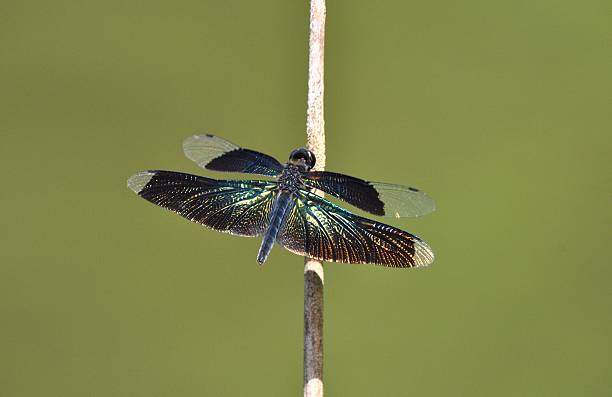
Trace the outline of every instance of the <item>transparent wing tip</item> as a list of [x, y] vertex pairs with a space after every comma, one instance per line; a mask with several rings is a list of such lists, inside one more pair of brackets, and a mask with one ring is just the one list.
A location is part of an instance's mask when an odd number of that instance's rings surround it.
[[203, 134], [199, 135], [197, 134], [188, 137], [184, 139], [183, 144], [183, 148], [185, 151], [192, 150], [196, 148], [206, 147], [208, 142], [209, 142], [215, 138], [215, 136], [208, 134]]
[[219, 138], [211, 134], [195, 134], [193, 135], [188, 137], [184, 140], [184, 144], [186, 144], [192, 142], [196, 142], [200, 141], [200, 142], [213, 140]]
[[424, 267], [430, 265], [434, 260], [434, 254], [432, 250], [427, 243], [421, 240], [414, 240], [414, 267]]
[[417, 216], [421, 216], [429, 214], [435, 211], [436, 209], [436, 205], [434, 201], [431, 197], [424, 193], [422, 193], [422, 196], [421, 213]]
[[220, 156], [225, 153], [239, 148], [238, 146], [226, 140], [211, 134], [197, 134], [186, 138], [183, 142], [183, 151], [188, 158], [203, 167], [210, 161], [215, 158]]
[[403, 217], [417, 217], [426, 215], [434, 211], [436, 208], [435, 202], [430, 196], [416, 188], [382, 183], [370, 182], [378, 194], [378, 199], [384, 203], [384, 215], [398, 218]]
[[128, 178], [127, 185], [131, 190], [138, 194], [142, 191], [142, 190], [149, 182], [156, 173], [149, 171], [144, 171], [135, 174]]

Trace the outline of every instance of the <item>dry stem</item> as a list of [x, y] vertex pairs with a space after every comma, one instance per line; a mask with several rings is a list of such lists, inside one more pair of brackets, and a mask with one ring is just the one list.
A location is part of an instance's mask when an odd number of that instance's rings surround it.
[[[304, 397], [323, 397], [323, 287], [324, 277], [322, 263], [306, 257], [304, 272]], [[325, 19], [326, 15], [325, 0], [311, 0], [310, 15], [308, 88], [307, 129], [307, 148], [315, 153], [316, 161], [315, 169], [323, 170], [325, 166], [324, 97], [324, 51]]]

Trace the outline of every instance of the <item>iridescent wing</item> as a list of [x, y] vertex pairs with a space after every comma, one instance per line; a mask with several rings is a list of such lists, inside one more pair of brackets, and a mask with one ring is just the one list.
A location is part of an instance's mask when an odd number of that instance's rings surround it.
[[425, 215], [435, 210], [435, 204], [429, 196], [415, 188], [398, 185], [366, 181], [361, 179], [333, 172], [321, 171], [317, 172], [303, 172], [304, 183], [309, 187], [320, 190], [372, 214], [382, 216], [405, 217], [413, 217]]
[[320, 260], [350, 263], [369, 263], [402, 268], [426, 266], [433, 262], [434, 256], [430, 247], [417, 237], [394, 227], [358, 216], [312, 193], [301, 190], [295, 193], [296, 202], [277, 238], [278, 242], [291, 252]]
[[202, 135], [195, 135], [188, 138], [183, 142], [183, 149], [186, 156], [203, 168], [218, 171], [235, 172], [255, 174], [271, 176], [276, 176], [281, 173], [284, 166], [271, 156], [248, 149], [244, 149], [219, 137], [208, 134]]
[[215, 230], [241, 236], [255, 236], [263, 234], [266, 228], [273, 201], [276, 194], [274, 182], [261, 181], [248, 181], [216, 180], [198, 176], [176, 172], [155, 170], [137, 173], [128, 179], [128, 186], [141, 197], [155, 204], [173, 211], [192, 221], [209, 227]]

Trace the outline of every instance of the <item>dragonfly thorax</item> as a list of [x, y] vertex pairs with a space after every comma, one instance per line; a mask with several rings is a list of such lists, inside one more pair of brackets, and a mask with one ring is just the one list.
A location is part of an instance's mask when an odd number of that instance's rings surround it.
[[288, 190], [294, 192], [300, 188], [304, 186], [300, 170], [297, 166], [291, 164], [287, 164], [284, 168], [277, 181], [279, 189], [284, 190]]

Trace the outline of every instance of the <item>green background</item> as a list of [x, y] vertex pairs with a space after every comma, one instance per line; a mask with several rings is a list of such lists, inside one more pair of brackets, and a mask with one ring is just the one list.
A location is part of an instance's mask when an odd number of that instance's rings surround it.
[[[234, 237], [204, 229], [138, 198], [126, 186], [127, 177], [138, 170], [160, 168], [223, 177], [200, 169], [182, 155], [181, 141], [190, 134], [210, 132], [285, 160], [292, 149], [305, 143], [308, 4], [303, 1], [5, 1], [0, 8], [0, 163], [2, 171], [0, 194], [0, 396], [285, 396], [302, 394], [303, 260], [277, 247], [263, 268], [254, 261], [261, 240]], [[326, 55], [326, 117], [328, 169], [369, 179], [418, 186], [435, 198], [439, 209], [428, 217], [389, 221], [426, 239], [436, 251], [435, 265], [423, 270], [397, 270], [358, 265], [326, 265], [325, 316], [325, 388], [329, 396], [612, 396], [612, 301], [610, 248], [611, 203], [612, 3], [603, 1], [467, 1], [329, 1]]]

